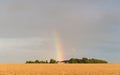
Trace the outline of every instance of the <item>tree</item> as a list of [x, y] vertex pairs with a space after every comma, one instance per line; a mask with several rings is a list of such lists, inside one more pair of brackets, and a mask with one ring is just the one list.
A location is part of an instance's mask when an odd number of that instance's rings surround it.
[[82, 58], [83, 63], [89, 63], [89, 59], [84, 57], [85, 58]]
[[45, 63], [48, 63], [48, 60], [46, 60]]
[[35, 63], [39, 63], [39, 60], [35, 60]]
[[26, 61], [26, 64], [30, 63], [34, 63], [34, 61]]
[[79, 59], [75, 58], [71, 58], [69, 61], [69, 63], [79, 63]]
[[48, 63], [56, 63], [56, 60], [54, 59], [50, 59], [50, 62]]

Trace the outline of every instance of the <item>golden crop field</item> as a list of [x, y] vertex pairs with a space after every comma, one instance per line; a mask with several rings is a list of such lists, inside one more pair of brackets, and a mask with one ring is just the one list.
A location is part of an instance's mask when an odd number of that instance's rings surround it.
[[0, 75], [120, 75], [120, 64], [0, 64]]

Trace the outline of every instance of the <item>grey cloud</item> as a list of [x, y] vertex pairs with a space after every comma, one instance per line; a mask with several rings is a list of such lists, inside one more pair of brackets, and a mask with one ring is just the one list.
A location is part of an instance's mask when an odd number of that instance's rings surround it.
[[[63, 46], [66, 58], [71, 57], [73, 52], [75, 57], [80, 57], [85, 55], [88, 56], [92, 56], [92, 54], [99, 53], [99, 50], [101, 51], [100, 55], [102, 55], [103, 51], [99, 49], [101, 49], [102, 46], [104, 48], [106, 52], [105, 52], [107, 55], [108, 49], [104, 47], [109, 47], [103, 45], [107, 43], [106, 42], [111, 45], [111, 43], [116, 42], [118, 41], [120, 36], [119, 35], [120, 30], [118, 29], [120, 28], [119, 24], [120, 16], [119, 14], [120, 10], [115, 7], [119, 7], [117, 0], [112, 1], [108, 0], [104, 1], [102, 0], [98, 1], [94, 0], [90, 1], [86, 0], [68, 0], [50, 0], [52, 1], [46, 0], [13, 0], [9, 1], [5, 1], [1, 2], [0, 9], [1, 12], [0, 17], [1, 22], [0, 23], [0, 45], [2, 45], [0, 48], [5, 50], [5, 51], [1, 53], [6, 54], [7, 50], [8, 51], [8, 55], [12, 57], [9, 58], [11, 59], [15, 56], [19, 58], [25, 57], [25, 59], [21, 59], [20, 61], [26, 60], [28, 58], [41, 58], [45, 56], [44, 54], [48, 55], [47, 58], [54, 57], [55, 57], [56, 51], [55, 53], [54, 42], [54, 33], [56, 30], [60, 37], [60, 41], [61, 41]], [[14, 49], [15, 51], [14, 53], [10, 53], [11, 49]], [[115, 48], [114, 44], [110, 47]], [[22, 57], [21, 54], [19, 57], [19, 53], [23, 53]], [[6, 57], [7, 56], [1, 55], [2, 57]], [[90, 54], [88, 53], [86, 52], [90, 52]], [[7, 61], [8, 57], [7, 59], [4, 61]], [[14, 61], [15, 57], [14, 59], [11, 61]], [[31, 50], [28, 52], [26, 51]], [[75, 51], [72, 50], [75, 49]], [[72, 53], [69, 52], [71, 51]]]

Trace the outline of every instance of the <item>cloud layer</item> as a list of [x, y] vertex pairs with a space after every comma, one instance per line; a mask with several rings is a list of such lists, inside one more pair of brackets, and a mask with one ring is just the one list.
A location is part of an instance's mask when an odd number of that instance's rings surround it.
[[118, 0], [105, 0], [107, 1], [102, 0], [98, 1], [94, 0], [88, 1], [90, 0], [79, 0], [81, 1], [76, 0], [72, 1], [72, 0], [67, 1], [61, 0], [50, 0], [52, 1], [46, 0], [5, 0], [7, 1], [1, 0], [0, 3], [0, 21], [1, 19], [0, 26], [0, 58], [0, 62], [6, 63], [10, 62], [12, 63], [16, 63], [23, 62], [30, 59], [43, 59], [56, 58], [56, 54], [54, 39], [54, 33], [56, 30], [60, 37], [60, 39], [63, 45], [64, 51], [63, 49], [64, 56], [66, 59], [72, 57], [79, 57], [77, 58], [86, 57], [93, 57], [105, 59], [111, 62], [120, 62], [119, 54], [120, 44], [119, 36], [120, 28], [120, 21], [119, 23], [120, 17], [120, 11], [119, 7], [120, 7], [119, 3], [120, 3]]

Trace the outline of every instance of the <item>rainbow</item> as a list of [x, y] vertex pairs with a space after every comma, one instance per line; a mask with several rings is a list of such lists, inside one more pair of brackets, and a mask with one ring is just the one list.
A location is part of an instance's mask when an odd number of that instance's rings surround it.
[[57, 32], [54, 33], [55, 42], [55, 46], [57, 59], [58, 61], [62, 61], [64, 59], [63, 55], [63, 51], [62, 44], [60, 40], [59, 36]]

